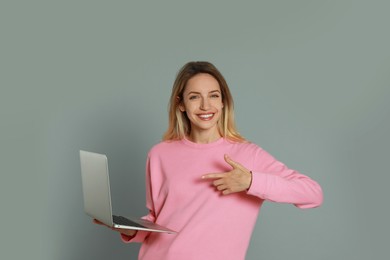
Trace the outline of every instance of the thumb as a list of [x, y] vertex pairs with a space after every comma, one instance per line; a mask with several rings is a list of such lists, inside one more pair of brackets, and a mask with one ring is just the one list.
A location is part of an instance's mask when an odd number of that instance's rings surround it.
[[239, 168], [240, 166], [237, 162], [233, 161], [226, 153], [224, 156], [225, 161], [234, 168]]

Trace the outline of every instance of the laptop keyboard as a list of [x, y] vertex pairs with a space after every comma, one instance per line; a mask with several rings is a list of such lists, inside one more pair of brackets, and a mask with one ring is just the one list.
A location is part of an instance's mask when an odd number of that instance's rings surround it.
[[113, 215], [113, 221], [115, 224], [129, 226], [138, 227], [142, 227], [140, 228], [145, 227], [122, 216], [117, 216]]

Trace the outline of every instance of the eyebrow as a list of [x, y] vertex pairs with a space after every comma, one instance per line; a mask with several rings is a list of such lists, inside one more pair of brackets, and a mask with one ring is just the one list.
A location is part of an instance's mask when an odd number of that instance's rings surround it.
[[[207, 94], [215, 93], [218, 92], [216, 93], [221, 93], [220, 90], [215, 90], [211, 91]], [[187, 94], [187, 95], [194, 94], [202, 94], [199, 92], [192, 91]]]

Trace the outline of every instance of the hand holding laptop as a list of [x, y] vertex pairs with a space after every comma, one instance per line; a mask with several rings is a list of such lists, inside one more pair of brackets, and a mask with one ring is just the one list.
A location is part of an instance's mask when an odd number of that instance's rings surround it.
[[106, 155], [89, 152], [80, 150], [80, 155], [81, 171], [83, 191], [84, 207], [85, 212], [94, 219], [96, 224], [103, 224], [113, 230], [131, 236], [135, 234], [136, 230], [140, 230], [152, 232], [159, 232], [163, 233], [176, 234], [177, 232], [161, 226], [153, 222], [143, 219], [132, 219], [112, 214], [111, 199], [109, 178], [108, 169], [108, 163]]
[[105, 227], [112, 229], [110, 230], [116, 231], [120, 233], [130, 237], [134, 236], [137, 232], [136, 230], [126, 229], [112, 227], [107, 225], [100, 221], [96, 219], [93, 219], [93, 223], [100, 225], [107, 226]]

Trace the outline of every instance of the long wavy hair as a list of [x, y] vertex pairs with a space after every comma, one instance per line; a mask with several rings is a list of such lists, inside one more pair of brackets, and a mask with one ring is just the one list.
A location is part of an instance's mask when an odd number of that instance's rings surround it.
[[195, 62], [189, 62], [180, 69], [174, 82], [169, 104], [169, 125], [167, 130], [163, 136], [164, 141], [180, 140], [189, 135], [191, 131], [191, 126], [190, 121], [185, 112], [180, 111], [179, 106], [183, 101], [183, 94], [187, 83], [191, 78], [200, 73], [207, 73], [214, 77], [218, 82], [221, 90], [222, 100], [223, 104], [224, 104], [221, 116], [218, 122], [218, 131], [221, 136], [231, 141], [242, 142], [247, 141], [237, 132], [234, 119], [233, 99], [225, 79], [215, 66], [209, 62], [201, 61], [197, 61]]

